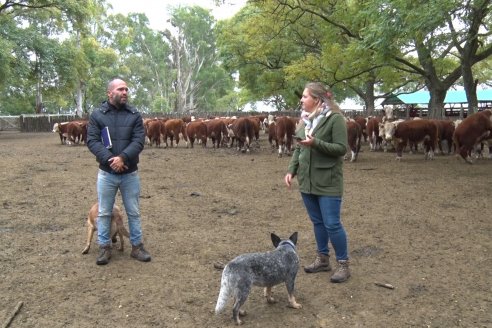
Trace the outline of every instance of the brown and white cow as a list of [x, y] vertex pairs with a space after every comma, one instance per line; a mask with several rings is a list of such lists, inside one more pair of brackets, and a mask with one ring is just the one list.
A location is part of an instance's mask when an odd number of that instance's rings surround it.
[[289, 117], [285, 116], [281, 116], [276, 119], [275, 126], [275, 135], [278, 147], [278, 157], [282, 157], [283, 154], [290, 155], [292, 148], [293, 140], [293, 136], [295, 132], [295, 121]]
[[263, 123], [265, 123], [267, 119], [267, 115], [265, 114], [261, 114], [257, 115], [250, 116], [250, 117], [255, 119], [258, 120], [260, 129], [261, 130], [265, 133], [266, 133], [266, 125]]
[[171, 149], [173, 146], [173, 140], [177, 141], [176, 142], [176, 147], [178, 146], [180, 138], [180, 134], [187, 143], [187, 138], [185, 130], [185, 127], [186, 123], [181, 119], [169, 119], [163, 124], [165, 124], [166, 134], [164, 137], [164, 141], [166, 145], [168, 148], [168, 144], [167, 140], [169, 137], [171, 144]]
[[76, 121], [57, 123], [54, 124], [52, 132], [59, 133], [61, 144], [77, 144], [80, 142], [86, 142], [87, 136], [87, 128], [88, 120], [78, 120]]
[[220, 148], [223, 144], [227, 144], [229, 136], [228, 135], [228, 131], [224, 120], [220, 119], [211, 119], [213, 120], [205, 121], [205, 123], [207, 126], [207, 135], [212, 141], [213, 148]]
[[[392, 138], [388, 139], [386, 139], [386, 126], [389, 130], [389, 128], [396, 128], [396, 126], [400, 123], [406, 121], [402, 119], [400, 119], [387, 122], [385, 117], [383, 117], [381, 122], [380, 122], [378, 126], [379, 128], [379, 136], [381, 139], [384, 152], [388, 152], [388, 144], [395, 149], [396, 149], [396, 144], [394, 143]], [[390, 123], [391, 124], [386, 124], [386, 123]]]
[[165, 127], [164, 123], [160, 120], [159, 121], [158, 119], [147, 122], [146, 127], [146, 135], [149, 140], [149, 145], [151, 146], [155, 143], [156, 147], [160, 147], [162, 138], [165, 134]]
[[231, 140], [230, 146], [232, 147], [235, 140], [237, 143], [237, 150], [243, 152], [250, 152], [250, 143], [254, 136], [254, 130], [253, 123], [246, 117], [241, 117], [234, 120], [230, 127], [233, 133]]
[[66, 143], [69, 144], [77, 144], [81, 142], [85, 142], [87, 135], [87, 121], [73, 121], [67, 124], [67, 138]]
[[453, 140], [456, 150], [459, 154], [467, 163], [472, 164], [471, 153], [474, 148], [474, 146], [489, 138], [492, 132], [492, 111], [487, 109], [481, 112], [474, 113], [466, 118], [457, 126], [453, 135]]
[[145, 134], [145, 144], [147, 145], [151, 145], [151, 142], [148, 130], [149, 124], [152, 122], [159, 120], [163, 123], [168, 119], [166, 118], [160, 118], [154, 117], [156, 118], [144, 118], [143, 121], [144, 128]]
[[276, 135], [276, 125], [275, 121], [272, 121], [268, 123], [268, 128], [267, 126], [268, 132], [268, 141], [270, 145], [272, 152], [274, 152], [277, 148], [278, 150], [278, 143]]
[[354, 117], [354, 119], [359, 125], [362, 131], [362, 135], [364, 138], [364, 142], [366, 142], [368, 137], [367, 128], [366, 130], [367, 126], [368, 119], [362, 116], [358, 115]]
[[259, 147], [259, 135], [261, 127], [260, 128], [261, 123], [260, 122], [260, 118], [259, 118], [255, 116], [251, 116], [247, 118], [251, 121], [254, 132], [254, 137], [256, 145]]
[[206, 146], [207, 140], [207, 125], [202, 121], [192, 121], [186, 124], [186, 134], [188, 139], [191, 146], [191, 148], [193, 148], [195, 140], [199, 140], [201, 143], [203, 148], [207, 147]]
[[55, 133], [59, 133], [61, 144], [65, 144], [68, 136], [67, 131], [67, 127], [70, 122], [63, 122], [59, 123], [56, 123], [54, 124], [52, 132]]
[[443, 141], [446, 141], [448, 149], [447, 155], [448, 153], [448, 156], [451, 152], [452, 147], [453, 143], [453, 136], [455, 128], [455, 125], [453, 121], [449, 120], [435, 120], [436, 124], [438, 124], [439, 132], [438, 145], [440, 153], [444, 155], [444, 153], [442, 145]]
[[384, 116], [382, 122], [391, 121], [395, 120], [394, 109], [392, 106], [384, 106], [383, 109]]
[[[351, 157], [350, 162], [356, 162], [361, 146], [362, 133], [362, 129], [358, 122], [354, 120], [349, 120], [346, 122], [347, 128], [347, 135], [348, 147], [351, 152]], [[348, 154], [345, 157], [346, 160]]]
[[382, 149], [382, 142], [383, 138], [379, 135], [379, 124], [381, 123], [381, 119], [377, 117], [371, 117], [373, 118], [369, 118], [366, 127], [367, 136], [369, 143], [370, 151], [374, 151]]
[[403, 150], [408, 143], [417, 144], [423, 142], [425, 149], [425, 159], [433, 159], [436, 145], [438, 138], [438, 127], [435, 122], [428, 120], [407, 120], [396, 124], [393, 122], [385, 122], [384, 125], [385, 140], [392, 140], [396, 144], [397, 160], [401, 160]]

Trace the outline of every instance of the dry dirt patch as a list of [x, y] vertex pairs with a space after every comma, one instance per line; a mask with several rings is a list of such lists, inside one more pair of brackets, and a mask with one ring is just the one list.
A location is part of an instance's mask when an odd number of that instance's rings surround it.
[[[220, 270], [213, 268], [216, 262], [226, 262], [241, 253], [270, 250], [269, 232], [274, 232], [285, 237], [294, 231], [300, 232], [298, 250], [302, 265], [308, 264], [314, 256], [313, 232], [297, 190], [288, 191], [282, 183], [289, 158], [278, 158], [269, 150], [265, 135], [261, 135], [260, 146], [250, 154], [237, 154], [233, 149], [186, 149], [181, 145], [174, 149], [147, 148], [142, 152], [140, 169], [142, 181], [141, 203], [146, 247], [153, 257], [151, 263], [138, 263], [130, 258], [128, 246], [122, 254], [115, 251], [110, 264], [101, 268], [95, 265], [97, 247], [93, 246], [89, 255], [81, 255], [86, 239], [85, 215], [96, 198], [95, 182], [97, 170], [96, 161], [85, 146], [61, 146], [57, 134], [0, 133], [0, 263], [0, 321], [8, 317], [20, 300], [24, 305], [11, 323], [12, 327], [234, 327], [229, 306], [223, 315], [215, 316], [213, 312], [220, 285]], [[296, 290], [297, 300], [304, 306], [300, 311], [287, 308], [287, 297], [284, 285], [273, 289], [279, 302], [273, 305], [265, 304], [261, 288], [253, 288], [245, 307], [248, 313], [244, 320], [248, 327], [492, 327], [491, 252], [492, 230], [490, 196], [492, 192], [490, 176], [492, 161], [483, 160], [469, 166], [451, 156], [439, 156], [433, 161], [423, 161], [423, 154], [405, 154], [401, 163], [396, 162], [392, 153], [370, 152], [365, 144], [358, 162], [345, 164], [346, 189], [342, 217], [348, 233], [353, 275], [349, 282], [339, 285], [329, 284], [329, 274], [306, 275], [301, 269], [297, 278]], [[396, 287], [392, 290], [377, 286], [374, 282], [389, 283]]]

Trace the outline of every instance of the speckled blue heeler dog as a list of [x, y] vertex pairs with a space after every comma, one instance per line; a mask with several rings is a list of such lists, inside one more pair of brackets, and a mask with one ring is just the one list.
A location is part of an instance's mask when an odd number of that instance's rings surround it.
[[285, 281], [287, 289], [290, 307], [299, 309], [303, 306], [295, 301], [294, 294], [294, 286], [299, 264], [299, 259], [296, 250], [298, 232], [294, 232], [288, 239], [282, 240], [275, 234], [271, 232], [271, 239], [276, 250], [264, 253], [251, 253], [239, 255], [227, 264], [222, 272], [221, 286], [215, 310], [216, 314], [220, 313], [225, 307], [230, 296], [234, 297], [233, 314], [233, 319], [239, 325], [243, 323], [238, 316], [246, 314], [240, 308], [246, 301], [251, 289], [251, 285], [265, 287], [264, 294], [268, 303], [274, 303], [275, 301], [272, 295], [272, 287]]

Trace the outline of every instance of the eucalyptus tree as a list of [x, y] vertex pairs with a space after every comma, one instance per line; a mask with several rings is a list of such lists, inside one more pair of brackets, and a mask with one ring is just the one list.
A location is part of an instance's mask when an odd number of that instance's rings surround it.
[[41, 11], [22, 6], [30, 4], [27, 0], [22, 3], [15, 2], [16, 5], [8, 6], [9, 2], [2, 4], [0, 14], [2, 18], [1, 36], [5, 45], [10, 46], [5, 52], [8, 62], [18, 65], [23, 69], [9, 69], [5, 76], [3, 84], [6, 89], [3, 94], [3, 102], [7, 102], [12, 95], [24, 100], [24, 110], [41, 112], [43, 105], [43, 88], [52, 86], [55, 75], [55, 56], [58, 44], [56, 39], [49, 36], [61, 32], [55, 21], [51, 19], [50, 11], [57, 11], [55, 7], [44, 7]]
[[[133, 14], [128, 17], [129, 26], [132, 28], [133, 41], [130, 45], [130, 53], [132, 54], [127, 60], [125, 64], [132, 68], [132, 82], [139, 87], [136, 97], [140, 99], [147, 99], [149, 111], [167, 112], [172, 110], [172, 84], [170, 59], [171, 51], [162, 34], [149, 28], [147, 18], [142, 14]], [[134, 71], [135, 67], [138, 67], [138, 72]]]
[[113, 73], [113, 77], [119, 75], [128, 81], [132, 90], [132, 103], [145, 112], [166, 112], [171, 110], [173, 97], [171, 86], [172, 80], [170, 70], [170, 63], [169, 59], [171, 51], [162, 34], [151, 29], [147, 17], [143, 14], [132, 13], [126, 16], [119, 14], [108, 17], [105, 37], [100, 39], [104, 46], [115, 51], [118, 57], [116, 64], [117, 68]]
[[189, 7], [176, 7], [172, 9], [170, 22], [173, 27], [163, 32], [172, 49], [171, 63], [173, 72], [173, 89], [175, 93], [175, 101], [174, 110], [180, 112], [196, 110], [210, 111], [215, 110], [218, 100], [227, 95], [233, 85], [232, 77], [223, 70], [220, 64], [216, 48], [216, 39], [215, 20], [208, 10], [197, 6]]
[[[71, 57], [71, 52], [63, 42], [70, 32], [66, 26], [76, 26], [76, 21], [85, 19], [88, 15], [87, 8], [93, 1], [77, 1], [73, 0], [61, 1], [57, 0], [47, 1], [24, 0], [16, 1], [5, 1], [0, 7], [0, 19], [2, 23], [0, 29], [0, 43], [7, 46], [0, 55], [4, 57], [9, 65], [2, 80], [3, 91], [0, 96], [0, 101], [3, 107], [16, 103], [15, 108], [11, 105], [9, 109], [11, 113], [32, 111], [32, 107], [36, 113], [43, 111], [52, 111], [65, 106], [71, 101], [72, 90], [68, 84], [64, 83], [63, 72], [70, 72], [69, 65], [62, 65], [75, 62], [66, 58]], [[44, 96], [49, 97], [46, 101]]]
[[71, 94], [76, 109], [75, 112], [80, 117], [87, 112], [88, 104], [86, 99], [88, 92], [88, 86], [92, 77], [91, 73], [94, 69], [94, 67], [101, 64], [103, 60], [97, 62], [91, 61], [91, 55], [101, 47], [95, 40], [94, 33], [100, 29], [108, 7], [104, 0], [86, 0], [73, 2], [70, 8], [70, 14], [64, 22], [64, 32], [70, 36], [63, 40], [60, 55], [58, 61], [61, 73], [60, 76], [61, 84], [67, 89], [67, 93]]
[[30, 73], [30, 63], [29, 56], [25, 50], [21, 45], [27, 34], [24, 30], [19, 28], [15, 20], [12, 15], [6, 15], [4, 11], [0, 13], [0, 111], [4, 114], [16, 114], [28, 108], [33, 109], [31, 96], [32, 84], [29, 77]]

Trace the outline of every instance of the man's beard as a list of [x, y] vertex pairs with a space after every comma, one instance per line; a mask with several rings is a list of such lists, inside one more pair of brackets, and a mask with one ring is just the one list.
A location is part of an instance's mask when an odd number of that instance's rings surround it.
[[117, 107], [121, 107], [126, 104], [127, 100], [127, 98], [121, 99], [123, 98], [119, 95], [115, 95], [113, 99], [114, 102]]

